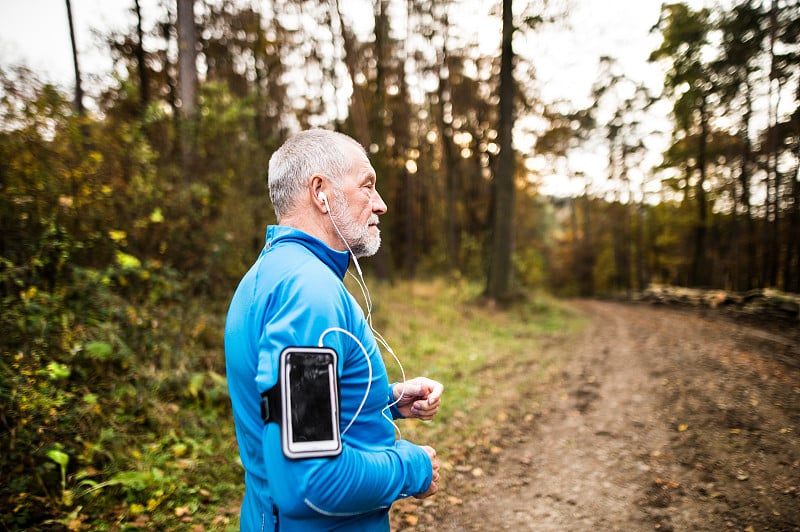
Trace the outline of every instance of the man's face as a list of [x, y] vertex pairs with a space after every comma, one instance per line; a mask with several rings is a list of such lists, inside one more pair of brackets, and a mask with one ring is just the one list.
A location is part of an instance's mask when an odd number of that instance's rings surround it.
[[334, 200], [331, 206], [331, 215], [345, 240], [356, 257], [372, 256], [378, 251], [381, 242], [378, 217], [386, 212], [387, 207], [375, 188], [376, 178], [374, 169], [363, 152], [353, 146], [346, 146], [351, 152], [353, 163], [349, 172], [343, 176], [341, 189], [334, 189]]

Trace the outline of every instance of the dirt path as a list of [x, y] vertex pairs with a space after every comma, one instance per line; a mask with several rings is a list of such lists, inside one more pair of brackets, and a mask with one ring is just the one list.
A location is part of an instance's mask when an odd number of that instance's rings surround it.
[[796, 328], [768, 331], [697, 313], [642, 305], [584, 301], [574, 304], [589, 320], [584, 330], [573, 338], [553, 340], [542, 349], [541, 357], [556, 361], [548, 377], [530, 382], [507, 421], [492, 428], [491, 445], [473, 458], [475, 468], [450, 470], [445, 488], [423, 511], [425, 517], [412, 530], [463, 531], [506, 530], [566, 531], [613, 530], [683, 530], [800, 531], [800, 335]]

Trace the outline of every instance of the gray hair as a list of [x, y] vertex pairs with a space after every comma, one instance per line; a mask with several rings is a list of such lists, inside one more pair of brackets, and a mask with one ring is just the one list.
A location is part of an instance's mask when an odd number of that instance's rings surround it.
[[310, 129], [298, 133], [288, 139], [270, 158], [268, 169], [268, 182], [269, 194], [278, 222], [295, 207], [295, 202], [305, 190], [309, 179], [315, 174], [321, 174], [330, 179], [337, 188], [341, 186], [341, 179], [351, 167], [353, 162], [343, 149], [346, 143], [351, 143], [363, 152], [364, 148], [353, 139], [345, 134], [323, 129]]

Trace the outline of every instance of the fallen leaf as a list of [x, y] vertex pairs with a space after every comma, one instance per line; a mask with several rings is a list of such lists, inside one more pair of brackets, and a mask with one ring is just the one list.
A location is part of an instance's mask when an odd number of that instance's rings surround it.
[[658, 476], [655, 480], [656, 484], [664, 488], [671, 489], [676, 489], [680, 487], [680, 483], [676, 481], [669, 479], [663, 479]]
[[411, 526], [416, 526], [418, 523], [419, 518], [415, 515], [405, 515], [403, 519], [405, 523]]
[[147, 515], [140, 515], [134, 520], [133, 520], [132, 524], [139, 528], [147, 528], [150, 522], [150, 517]]

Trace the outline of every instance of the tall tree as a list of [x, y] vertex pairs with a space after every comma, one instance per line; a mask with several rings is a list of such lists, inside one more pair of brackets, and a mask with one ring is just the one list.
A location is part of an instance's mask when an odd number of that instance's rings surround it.
[[694, 181], [691, 193], [696, 201], [696, 218], [694, 227], [693, 246], [689, 285], [707, 285], [709, 269], [706, 253], [706, 242], [708, 227], [708, 208], [706, 193], [708, 154], [707, 150], [710, 131], [710, 120], [709, 97], [712, 90], [710, 73], [704, 58], [704, 50], [708, 44], [707, 35], [710, 30], [709, 11], [705, 9], [694, 11], [684, 4], [671, 4], [662, 6], [662, 15], [656, 27], [662, 31], [663, 41], [660, 47], [651, 54], [650, 60], [668, 60], [671, 64], [665, 78], [665, 94], [675, 97], [673, 112], [676, 124], [674, 143], [685, 145], [690, 151], [690, 156], [687, 160], [685, 181], [688, 187]]
[[515, 158], [512, 139], [514, 123], [514, 110], [515, 88], [513, 73], [514, 61], [514, 52], [512, 44], [514, 30], [512, 6], [512, 0], [502, 0], [502, 33], [499, 102], [500, 111], [499, 116], [498, 138], [500, 150], [493, 186], [490, 251], [486, 295], [491, 299], [497, 301], [507, 300], [511, 295], [512, 261], [513, 245], [513, 213], [515, 190]]
[[778, 113], [780, 99], [776, 99], [776, 115], [778, 121], [775, 125], [776, 135], [774, 146], [778, 152], [775, 157], [776, 165], [778, 208], [783, 210], [783, 217], [780, 232], [775, 231], [780, 239], [778, 249], [783, 256], [779, 278], [782, 282], [783, 289], [800, 292], [800, 9], [797, 0], [788, 2], [772, 2], [771, 13], [775, 20], [770, 24], [775, 26], [775, 44], [770, 48], [771, 61], [770, 77], [775, 79], [776, 87], [787, 96], [794, 96], [794, 108], [790, 115], [788, 109], [781, 117]]
[[177, 13], [179, 80], [180, 110], [182, 169], [184, 182], [188, 181], [191, 175], [194, 156], [194, 137], [197, 102], [198, 78], [196, 60], [197, 62], [197, 40], [194, 11], [194, 0], [177, 0]]
[[778, 29], [778, 10], [776, 0], [771, 0], [768, 12], [768, 44], [769, 78], [767, 103], [768, 107], [768, 121], [766, 135], [766, 181], [766, 198], [765, 202], [766, 214], [764, 229], [765, 252], [764, 285], [769, 286], [777, 286], [779, 255], [779, 230], [780, 218], [779, 214], [780, 188], [781, 184], [778, 175], [778, 149], [777, 140], [778, 110], [782, 89], [782, 77], [779, 72], [776, 48]]
[[177, 18], [179, 61], [179, 91], [181, 102], [181, 111], [184, 117], [190, 119], [194, 117], [197, 105], [197, 97], [198, 79], [196, 62], [197, 58], [197, 39], [194, 14], [194, 0], [177, 0]]
[[[460, 271], [462, 262], [458, 260], [459, 254], [461, 225], [459, 221], [457, 205], [459, 204], [460, 190], [456, 185], [457, 181], [455, 149], [453, 143], [453, 130], [451, 126], [452, 116], [444, 111], [447, 106], [453, 107], [450, 101], [451, 93], [448, 65], [450, 60], [448, 45], [450, 26], [448, 14], [448, 4], [439, 5], [438, 17], [440, 22], [442, 34], [441, 44], [437, 52], [436, 78], [437, 84], [434, 109], [441, 148], [441, 170], [444, 176], [444, 193], [447, 216], [445, 218], [445, 249], [449, 268], [454, 271]], [[438, 3], [431, 5], [433, 10]]]
[[371, 142], [371, 136], [363, 84], [358, 82], [359, 76], [357, 61], [358, 52], [355, 37], [349, 27], [345, 24], [341, 9], [339, 0], [335, 0], [336, 9], [339, 21], [344, 50], [344, 60], [351, 79], [352, 91], [350, 114], [353, 125], [355, 139], [364, 146], [368, 147]]
[[140, 0], [135, 0], [134, 6], [136, 17], [137, 42], [136, 53], [139, 82], [140, 99], [141, 111], [143, 112], [149, 102], [149, 79], [146, 62], [145, 63], [144, 36]]
[[763, 15], [760, 9], [746, 2], [736, 6], [728, 13], [723, 14], [719, 27], [721, 31], [721, 57], [711, 65], [717, 76], [721, 101], [728, 109], [727, 116], [738, 119], [737, 151], [729, 161], [732, 166], [738, 160], [738, 183], [733, 189], [733, 200], [732, 219], [735, 242], [733, 246], [737, 261], [733, 275], [733, 289], [748, 290], [753, 288], [756, 278], [756, 238], [751, 197], [752, 178], [755, 172], [754, 148], [751, 136], [755, 100], [754, 96], [759, 73], [759, 61], [764, 34], [762, 27]]
[[75, 109], [78, 115], [84, 115], [83, 93], [77, 46], [70, 0], [66, 0], [66, 7], [68, 20], [73, 59], [75, 81], [74, 100]]

